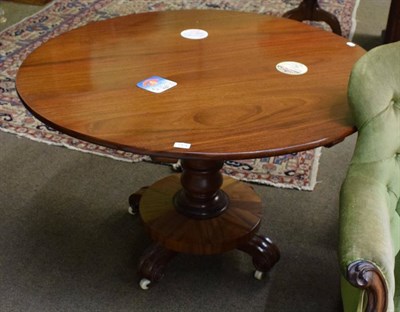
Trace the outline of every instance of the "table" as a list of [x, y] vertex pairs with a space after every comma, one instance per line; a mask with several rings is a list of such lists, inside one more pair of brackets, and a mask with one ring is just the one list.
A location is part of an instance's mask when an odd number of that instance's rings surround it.
[[[325, 31], [291, 20], [247, 13], [210, 10], [194, 10], [137, 14], [94, 23], [68, 32], [43, 44], [26, 58], [17, 75], [17, 90], [26, 107], [39, 119], [54, 128], [78, 138], [106, 146], [136, 153], [182, 159], [183, 174], [169, 176], [132, 195], [129, 202], [133, 207], [140, 206], [140, 216], [154, 243], [143, 255], [139, 265], [140, 285], [144, 290], [153, 282], [160, 280], [168, 263], [177, 253], [214, 254], [236, 249], [246, 252], [252, 257], [258, 279], [271, 269], [280, 257], [279, 249], [268, 237], [257, 232], [261, 222], [262, 202], [251, 186], [221, 175], [220, 171], [224, 160], [253, 158], [278, 155], [336, 144], [355, 131], [348, 107], [346, 94], [348, 78], [353, 64], [364, 52], [363, 48], [348, 45], [346, 39]], [[175, 87], [158, 94], [138, 88], [135, 84], [155, 75], [177, 82]], [[302, 75], [288, 75], [278, 71], [276, 65], [283, 61], [295, 61], [306, 65], [309, 71]], [[204, 29], [208, 35], [205, 39], [186, 39], [181, 36], [181, 32], [188, 29]]]

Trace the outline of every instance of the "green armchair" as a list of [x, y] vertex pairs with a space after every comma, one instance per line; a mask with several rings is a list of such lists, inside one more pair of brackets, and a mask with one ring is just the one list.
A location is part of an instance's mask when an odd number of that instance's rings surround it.
[[365, 54], [354, 66], [349, 83], [349, 102], [358, 130], [358, 137], [353, 157], [340, 193], [340, 224], [339, 261], [342, 274], [341, 286], [344, 311], [400, 311], [400, 174], [400, 42], [377, 47]]

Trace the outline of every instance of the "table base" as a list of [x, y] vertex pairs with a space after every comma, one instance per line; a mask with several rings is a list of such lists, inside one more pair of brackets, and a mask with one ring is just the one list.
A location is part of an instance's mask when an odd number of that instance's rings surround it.
[[144, 252], [139, 265], [139, 274], [142, 278], [141, 285], [145, 290], [150, 283], [159, 281], [164, 274], [165, 269], [170, 260], [178, 253], [184, 253], [206, 255], [222, 253], [230, 250], [237, 249], [247, 253], [252, 257], [257, 279], [270, 270], [279, 259], [280, 255], [279, 250], [275, 244], [267, 237], [256, 233], [260, 224], [262, 213], [262, 205], [260, 199], [251, 186], [228, 177], [224, 177], [221, 189], [229, 198], [229, 207], [220, 214], [211, 218], [203, 219], [191, 218], [179, 212], [174, 206], [173, 199], [176, 193], [181, 190], [180, 175], [171, 175], [155, 183], [147, 188], [142, 189], [130, 197], [130, 205], [134, 208], [139, 208], [140, 215], [150, 236], [155, 242]]

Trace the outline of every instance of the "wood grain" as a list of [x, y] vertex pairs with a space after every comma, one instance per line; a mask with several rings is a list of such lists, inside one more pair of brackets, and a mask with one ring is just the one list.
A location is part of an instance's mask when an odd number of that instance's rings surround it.
[[[27, 57], [20, 69], [17, 78], [17, 90], [25, 105], [41, 120], [59, 130], [76, 137], [92, 142], [137, 153], [176, 158], [239, 159], [263, 157], [304, 150], [337, 142], [355, 131], [349, 112], [346, 93], [349, 74], [353, 64], [365, 51], [359, 47], [352, 48], [346, 45], [347, 40], [334, 34], [291, 20], [247, 13], [207, 10], [157, 12], [132, 15], [94, 23], [66, 33], [45, 43]], [[177, 86], [161, 94], [150, 93], [136, 87], [136, 83], [155, 74], [177, 82]], [[308, 65], [308, 73], [301, 76], [284, 75], [274, 68], [280, 61], [297, 61]], [[189, 28], [202, 28], [210, 35], [204, 40], [189, 40], [181, 37], [179, 32]], [[190, 149], [173, 148], [175, 142], [191, 143]]]
[[228, 209], [218, 216], [210, 219], [200, 220], [187, 217], [176, 210], [171, 200], [174, 195], [181, 187], [179, 175], [171, 175], [157, 182], [148, 188], [143, 194], [140, 201], [140, 215], [151, 238], [169, 250], [177, 252], [197, 254], [215, 254], [231, 250], [244, 245], [255, 235], [260, 223], [262, 212], [261, 200], [250, 186], [228, 177], [224, 177], [224, 182], [221, 189], [230, 196], [230, 204]]

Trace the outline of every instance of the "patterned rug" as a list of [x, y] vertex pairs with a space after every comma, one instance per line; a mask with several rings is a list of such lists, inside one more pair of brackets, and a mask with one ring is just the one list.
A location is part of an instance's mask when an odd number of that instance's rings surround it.
[[[235, 10], [280, 16], [285, 12], [298, 6], [300, 0], [199, 0], [175, 0], [171, 1], [143, 0], [55, 0], [38, 13], [7, 29], [0, 34], [0, 130], [41, 142], [60, 146], [131, 162], [150, 161], [149, 157], [111, 149], [79, 140], [58, 132], [43, 124], [32, 116], [23, 106], [17, 95], [15, 87], [15, 79], [18, 68], [27, 55], [44, 42], [51, 38], [69, 30], [86, 24], [91, 21], [96, 21], [119, 16], [150, 11], [189, 9], [214, 9]], [[315, 185], [321, 148], [308, 151], [276, 157], [238, 161], [227, 161], [223, 169], [224, 173], [241, 180], [280, 187], [293, 188], [303, 190], [313, 190]], [[319, 0], [321, 7], [337, 16], [341, 24], [343, 35], [350, 38], [355, 27], [354, 16], [358, 0]]]

